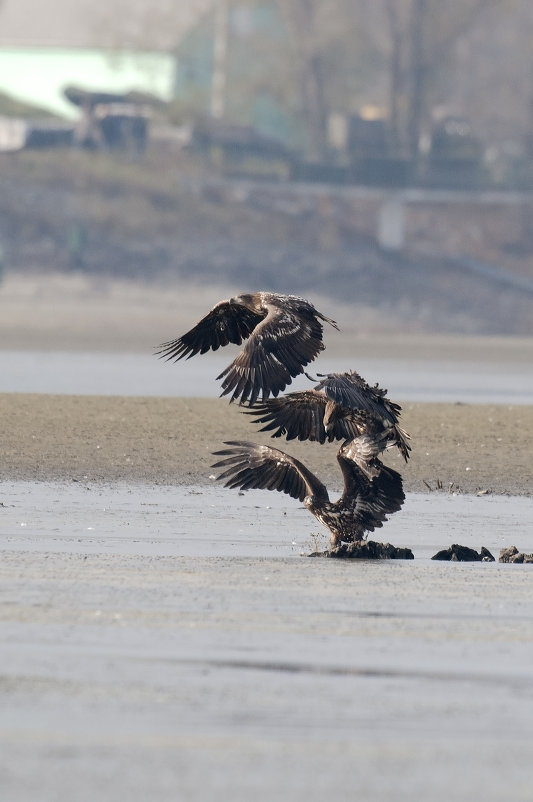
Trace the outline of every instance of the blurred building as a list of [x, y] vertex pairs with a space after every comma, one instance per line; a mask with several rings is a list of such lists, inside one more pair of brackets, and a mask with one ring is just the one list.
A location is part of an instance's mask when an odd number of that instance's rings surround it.
[[165, 101], [171, 98], [174, 72], [174, 56], [163, 53], [123, 53], [116, 55], [108, 51], [82, 48], [29, 47], [0, 47], [0, 92], [67, 118], [78, 117], [77, 109], [64, 97], [65, 86], [73, 84], [81, 86], [88, 90], [123, 93], [134, 90], [150, 93]]
[[260, 134], [290, 145], [296, 140], [296, 122], [278, 100], [279, 88], [273, 85], [272, 76], [276, 74], [277, 54], [281, 46], [286, 47], [287, 33], [275, 3], [266, 1], [253, 6], [237, 3], [226, 4], [226, 18], [222, 19], [214, 10], [210, 10], [183, 36], [176, 48], [174, 95], [176, 103], [197, 116], [208, 116], [212, 111], [212, 97], [214, 78], [217, 69], [216, 54], [221, 37], [227, 38], [223, 44], [224, 54], [224, 116], [234, 123], [249, 126]]
[[[179, 5], [172, 0], [154, 0], [148, 5], [145, 0], [106, 0], [105, 4], [92, 3], [87, 0], [4, 0], [0, 5], [0, 92], [67, 118], [77, 117], [77, 110], [64, 98], [63, 89], [68, 84], [82, 86], [88, 90], [124, 93], [133, 90], [150, 93], [166, 101], [171, 98], [175, 71], [173, 50], [176, 42], [211, 0], [191, 0]], [[164, 13], [171, 15], [172, 25], [164, 24]]]

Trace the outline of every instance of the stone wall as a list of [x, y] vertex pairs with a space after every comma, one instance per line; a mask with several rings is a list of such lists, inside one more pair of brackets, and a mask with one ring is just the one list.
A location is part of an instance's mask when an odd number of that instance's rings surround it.
[[307, 222], [313, 217], [318, 228], [321, 247], [334, 249], [340, 240], [361, 237], [379, 241], [381, 214], [386, 204], [392, 215], [401, 214], [401, 221], [389, 220], [389, 225], [403, 228], [403, 249], [412, 254], [457, 259], [465, 258], [486, 262], [533, 280], [533, 193], [483, 193], [430, 190], [405, 190], [392, 192], [380, 189], [291, 183], [283, 184], [263, 184], [256, 182], [239, 181], [218, 183], [216, 192], [221, 202], [250, 204], [259, 208], [268, 208]]

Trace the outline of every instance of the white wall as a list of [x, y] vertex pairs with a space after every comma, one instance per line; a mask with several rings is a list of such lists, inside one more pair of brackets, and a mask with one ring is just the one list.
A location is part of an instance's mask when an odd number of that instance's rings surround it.
[[68, 118], [78, 118], [79, 110], [63, 97], [62, 91], [65, 86], [72, 84], [90, 90], [125, 92], [131, 90], [151, 92], [164, 100], [170, 100], [174, 73], [174, 58], [166, 53], [125, 53], [113, 56], [105, 52], [94, 50], [72, 49], [59, 50], [43, 48], [0, 48], [0, 91]]

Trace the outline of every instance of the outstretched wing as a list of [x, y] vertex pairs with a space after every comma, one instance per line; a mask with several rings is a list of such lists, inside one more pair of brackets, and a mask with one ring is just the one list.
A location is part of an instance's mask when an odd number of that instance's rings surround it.
[[[405, 499], [402, 478], [399, 473], [385, 466], [376, 458], [372, 463], [375, 474], [371, 479], [364, 470], [366, 460], [368, 444], [360, 444], [356, 446], [344, 444], [341, 448], [337, 456], [344, 477], [345, 487], [343, 497], [344, 506], [351, 508], [353, 516], [366, 532], [382, 527], [388, 516], [400, 509]], [[359, 462], [355, 459], [356, 455]]]
[[232, 393], [231, 402], [240, 398], [241, 403], [248, 401], [252, 406], [260, 395], [263, 401], [271, 395], [275, 397], [298, 375], [303, 372], [304, 367], [316, 357], [324, 347], [322, 340], [323, 328], [316, 311], [310, 304], [302, 302], [297, 303], [287, 296], [270, 295], [263, 303], [263, 307], [268, 313], [255, 329], [239, 355], [217, 378], [224, 379], [222, 395]]
[[355, 492], [359, 478], [359, 472], [362, 471], [369, 480], [379, 475], [383, 465], [378, 458], [379, 454], [387, 447], [388, 434], [385, 430], [377, 434], [363, 434], [343, 444], [339, 450], [337, 457], [342, 469], [345, 482], [345, 492]]
[[190, 358], [198, 353], [202, 354], [211, 349], [215, 351], [220, 347], [232, 343], [239, 345], [248, 338], [263, 316], [252, 311], [241, 304], [222, 301], [214, 306], [212, 310], [189, 331], [179, 338], [162, 344], [156, 354], [168, 360], [178, 360], [184, 357]]
[[380, 528], [389, 515], [400, 510], [405, 499], [402, 478], [399, 473], [390, 468], [383, 466], [379, 476], [372, 480], [370, 492], [360, 503], [359, 509], [365, 517], [367, 522], [365, 526], [368, 531], [372, 531], [376, 528]]
[[257, 417], [257, 423], [266, 424], [259, 430], [273, 432], [272, 437], [286, 436], [287, 440], [295, 439], [317, 441], [322, 444], [328, 439], [332, 440], [333, 436], [328, 437], [325, 431], [323, 420], [327, 399], [325, 395], [314, 390], [290, 393], [282, 397], [267, 400], [249, 409], [246, 413]]
[[225, 456], [225, 458], [213, 464], [212, 468], [226, 468], [223, 472], [217, 476], [218, 480], [226, 479], [225, 486], [230, 488], [251, 489], [265, 489], [283, 492], [301, 501], [307, 496], [312, 495], [328, 501], [328, 494], [324, 485], [300, 461], [277, 449], [244, 441], [226, 441], [227, 448], [213, 453], [217, 456]]
[[323, 376], [321, 381], [315, 389], [323, 391], [327, 397], [342, 407], [342, 413], [333, 416], [333, 420], [338, 416], [343, 421], [335, 422], [336, 427], [343, 422], [344, 429], [348, 431], [347, 438], [354, 438], [360, 433], [362, 421], [359, 412], [367, 413], [376, 421], [380, 421], [388, 431], [388, 443], [382, 447], [389, 448], [396, 445], [407, 463], [411, 449], [408, 433], [400, 427], [398, 422], [402, 407], [386, 397], [386, 391], [377, 385], [371, 386], [358, 374], [354, 371], [344, 373], [334, 373]]
[[409, 442], [410, 436], [405, 430], [398, 425], [392, 427], [393, 436], [391, 438], [391, 444], [397, 446], [406, 462], [407, 462], [410, 456], [411, 446]]
[[376, 384], [372, 388], [355, 370], [343, 373], [333, 373], [322, 376], [321, 380], [315, 389], [323, 391], [327, 397], [342, 407], [349, 409], [358, 409], [366, 411], [392, 424], [397, 423], [401, 407], [385, 398], [386, 392]]

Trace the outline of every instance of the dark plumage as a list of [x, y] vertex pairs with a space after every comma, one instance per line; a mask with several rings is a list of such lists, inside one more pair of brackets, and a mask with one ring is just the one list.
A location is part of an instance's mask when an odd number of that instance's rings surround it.
[[295, 439], [317, 441], [350, 440], [364, 435], [374, 438], [382, 450], [397, 446], [406, 462], [410, 453], [409, 436], [399, 425], [400, 406], [386, 398], [386, 392], [377, 385], [371, 386], [354, 371], [343, 373], [333, 373], [325, 375], [313, 390], [289, 393], [278, 399], [268, 399], [246, 412], [257, 417], [259, 423], [266, 424], [260, 430], [273, 432], [272, 437], [286, 436], [287, 440]]
[[177, 360], [233, 343], [239, 345], [246, 340], [245, 346], [235, 359], [216, 379], [223, 379], [222, 396], [233, 392], [230, 401], [240, 399], [240, 404], [248, 401], [251, 406], [260, 395], [264, 402], [270, 395], [277, 396], [324, 348], [322, 338], [324, 321], [338, 328], [335, 322], [315, 309], [311, 303], [296, 296], [262, 292], [243, 294], [219, 303], [191, 330], [179, 338], [162, 344], [157, 354], [170, 360]]
[[275, 448], [242, 441], [230, 441], [225, 444], [230, 447], [214, 453], [226, 458], [215, 463], [212, 467], [225, 469], [217, 478], [226, 480], [225, 487], [244, 489], [261, 488], [283, 492], [303, 502], [307, 509], [330, 530], [332, 548], [343, 542], [361, 541], [365, 533], [381, 527], [389, 514], [399, 511], [405, 498], [400, 474], [384, 465], [375, 458], [373, 442], [364, 436], [342, 444], [337, 455], [344, 479], [344, 492], [338, 501], [330, 502], [327, 489], [318, 478], [297, 459]]

